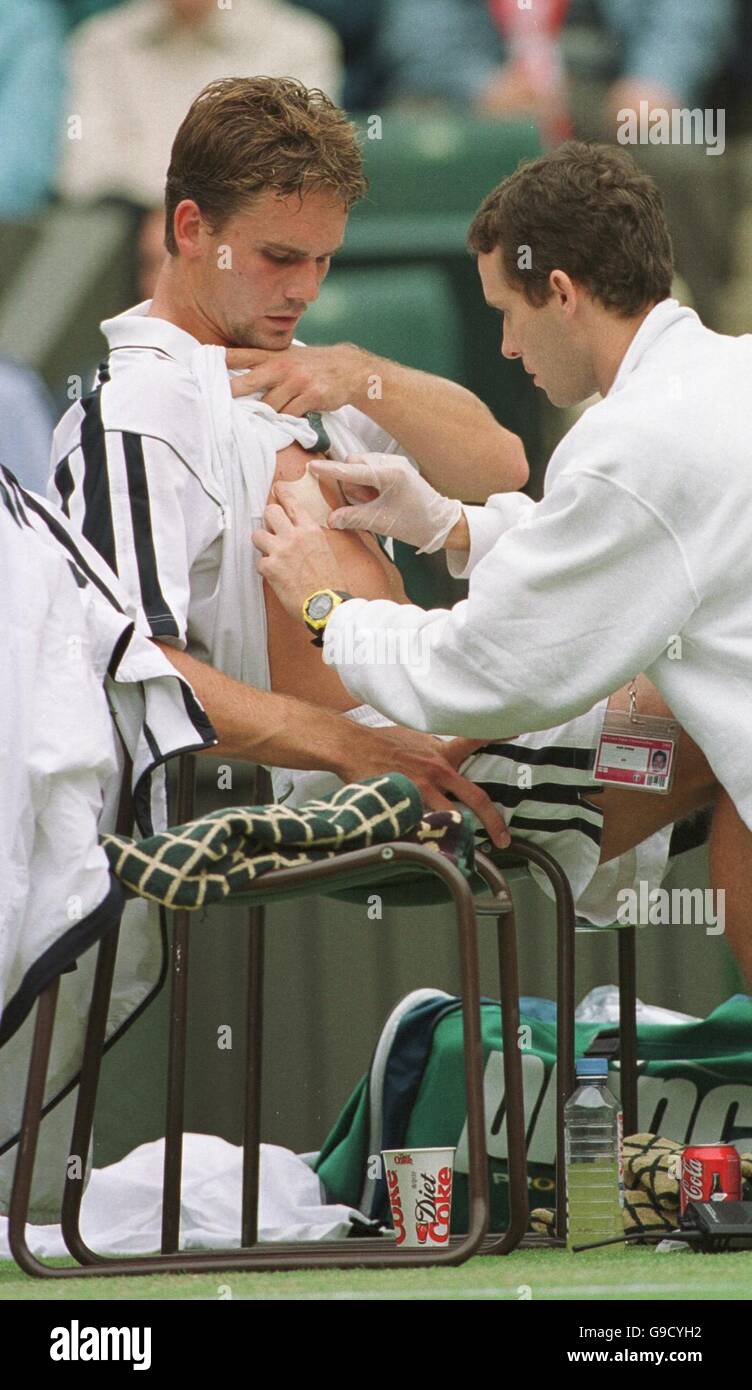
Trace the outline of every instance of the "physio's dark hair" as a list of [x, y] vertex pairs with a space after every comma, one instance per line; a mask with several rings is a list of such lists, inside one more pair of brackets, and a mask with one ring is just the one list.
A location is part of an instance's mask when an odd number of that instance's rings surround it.
[[295, 79], [261, 77], [220, 79], [209, 84], [194, 100], [175, 137], [167, 177], [165, 197], [165, 247], [172, 256], [177, 253], [174, 232], [174, 212], [181, 199], [193, 199], [212, 230], [217, 232], [231, 215], [251, 204], [255, 195], [268, 189], [282, 196], [316, 190], [328, 190], [349, 209], [367, 190], [356, 128], [326, 94], [318, 89], [308, 89]]
[[551, 296], [549, 277], [552, 269], [562, 270], [608, 308], [628, 317], [670, 296], [673, 268], [672, 246], [660, 193], [653, 180], [639, 170], [631, 156], [620, 148], [571, 140], [538, 159], [524, 163], [485, 198], [471, 224], [467, 246], [475, 254], [500, 250], [505, 277], [534, 307], [541, 307]]

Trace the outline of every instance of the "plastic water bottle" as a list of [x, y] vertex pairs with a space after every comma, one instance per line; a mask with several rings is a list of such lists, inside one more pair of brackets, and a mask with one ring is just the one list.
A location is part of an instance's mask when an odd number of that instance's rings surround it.
[[[573, 1094], [565, 1106], [565, 1138], [567, 1205], [567, 1248], [624, 1235], [622, 1212], [624, 1200], [622, 1115], [619, 1104], [607, 1087], [608, 1063], [605, 1058], [585, 1057], [576, 1062], [577, 1085]], [[625, 1247], [619, 1244], [603, 1247], [603, 1251], [621, 1252]]]

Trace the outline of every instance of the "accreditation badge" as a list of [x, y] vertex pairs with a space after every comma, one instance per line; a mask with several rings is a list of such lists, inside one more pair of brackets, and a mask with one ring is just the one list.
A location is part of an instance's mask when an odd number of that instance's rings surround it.
[[606, 711], [597, 749], [593, 777], [596, 782], [662, 793], [669, 792], [673, 783], [677, 749], [681, 728], [675, 720], [659, 716], [641, 715], [637, 713], [634, 689], [630, 688], [630, 711]]

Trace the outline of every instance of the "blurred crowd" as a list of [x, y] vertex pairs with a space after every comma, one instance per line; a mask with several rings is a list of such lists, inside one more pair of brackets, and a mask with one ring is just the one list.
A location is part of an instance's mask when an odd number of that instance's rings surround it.
[[749, 117], [744, 108], [750, 70], [750, 0], [468, 0], [180, 0], [3, 0], [0, 10], [0, 219], [24, 218], [37, 212], [52, 196], [85, 201], [117, 196], [146, 207], [159, 203], [171, 138], [195, 94], [210, 80], [226, 75], [291, 75], [323, 89], [353, 111], [372, 111], [396, 105], [415, 110], [448, 106], [493, 117], [532, 112], [553, 140], [572, 129], [583, 135], [613, 135], [617, 110], [645, 101], [666, 108], [717, 103], [720, 89], [731, 115], [743, 129]]

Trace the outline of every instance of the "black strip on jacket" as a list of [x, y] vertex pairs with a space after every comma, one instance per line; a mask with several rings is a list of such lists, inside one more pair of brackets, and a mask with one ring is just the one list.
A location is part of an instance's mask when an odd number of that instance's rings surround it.
[[142, 443], [140, 435], [124, 431], [122, 435], [135, 550], [143, 608], [155, 637], [179, 636], [178, 624], [168, 607], [160, 586], [153, 534], [150, 503]]
[[83, 492], [84, 496], [84, 516], [82, 533], [95, 547], [114, 572], [118, 574], [114, 530], [110, 495], [105, 436], [101, 415], [101, 387], [81, 401], [84, 414], [81, 430], [81, 446], [84, 462]]

